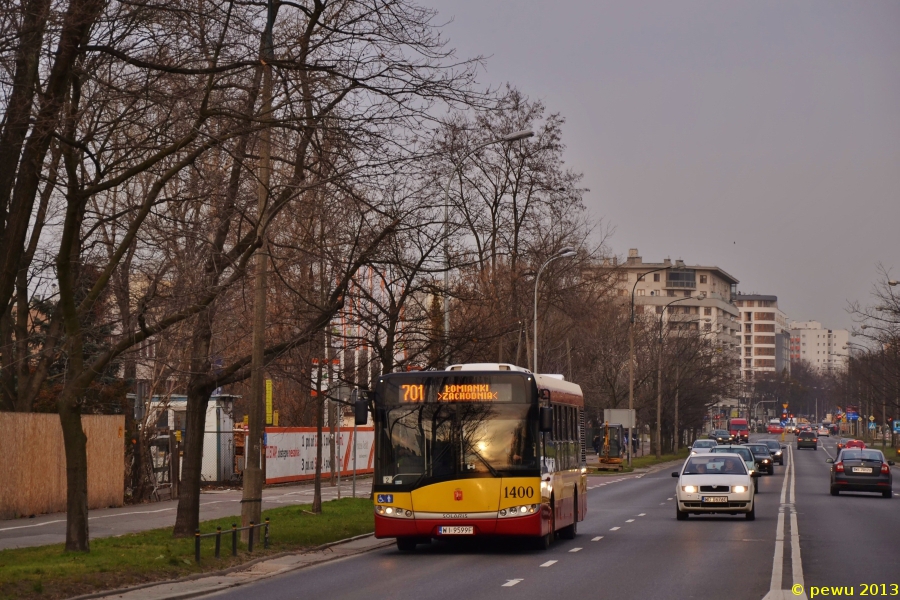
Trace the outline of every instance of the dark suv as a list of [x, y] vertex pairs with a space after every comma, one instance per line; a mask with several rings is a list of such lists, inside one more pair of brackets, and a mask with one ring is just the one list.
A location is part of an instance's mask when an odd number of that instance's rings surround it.
[[817, 451], [818, 447], [817, 442], [818, 442], [817, 433], [810, 431], [801, 431], [797, 436], [797, 449], [806, 448], [811, 448]]

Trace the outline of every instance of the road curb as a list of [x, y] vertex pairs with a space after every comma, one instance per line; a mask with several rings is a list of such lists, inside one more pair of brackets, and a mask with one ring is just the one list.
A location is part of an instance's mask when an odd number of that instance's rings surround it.
[[[281, 552], [276, 554], [260, 557], [247, 562], [220, 570], [198, 573], [175, 579], [155, 581], [128, 587], [89, 593], [68, 598], [68, 600], [90, 600], [100, 598], [105, 598], [129, 593], [159, 586], [191, 582], [210, 577], [225, 576], [247, 569], [257, 564], [287, 556], [310, 554], [323, 551], [335, 546], [374, 536], [374, 532], [339, 540], [302, 550]], [[181, 593], [176, 593], [165, 597], [165, 600], [184, 600], [239, 586], [273, 576], [328, 562], [334, 560], [363, 553], [377, 549], [384, 546], [377, 545], [348, 554], [328, 556], [318, 560], [289, 567], [270, 573], [265, 573], [257, 577], [244, 580], [212, 590], [198, 590]]]

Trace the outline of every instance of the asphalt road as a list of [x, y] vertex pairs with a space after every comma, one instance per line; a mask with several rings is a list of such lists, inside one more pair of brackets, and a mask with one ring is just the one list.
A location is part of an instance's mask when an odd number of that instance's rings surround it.
[[[810, 586], [854, 586], [860, 596], [860, 583], [900, 584], [896, 545], [900, 537], [900, 499], [858, 495], [829, 496], [826, 457], [833, 452], [834, 440], [826, 439], [819, 451], [791, 451], [785, 467], [777, 466], [775, 475], [761, 478], [755, 522], [746, 521], [742, 516], [692, 516], [682, 523], [675, 520], [673, 468], [647, 475], [589, 478], [589, 512], [574, 541], [556, 541], [548, 551], [532, 550], [520, 541], [461, 540], [455, 543], [442, 542], [420, 547], [415, 553], [402, 554], [392, 547], [316, 566], [213, 595], [217, 598], [287, 600], [302, 597], [421, 599], [492, 599], [506, 595], [517, 598], [711, 599], [805, 598]], [[789, 591], [795, 583], [805, 587], [799, 596]]]
[[[174, 526], [178, 501], [164, 501], [150, 504], [133, 505], [116, 508], [91, 510], [89, 514], [90, 535], [92, 539]], [[65, 542], [65, 530], [66, 514], [60, 513], [38, 516], [34, 518], [0, 521], [0, 549], [45, 545]], [[241, 490], [216, 490], [201, 493], [200, 520], [206, 520], [240, 515]], [[307, 504], [312, 502], [314, 487], [310, 484], [272, 487], [263, 491], [263, 508], [267, 509], [289, 504]], [[359, 478], [356, 493], [358, 497], [370, 496], [371, 478]], [[322, 497], [325, 501], [337, 498], [338, 486], [332, 487], [325, 483], [322, 488]], [[352, 484], [347, 480], [342, 480], [340, 490], [342, 497], [350, 497]]]

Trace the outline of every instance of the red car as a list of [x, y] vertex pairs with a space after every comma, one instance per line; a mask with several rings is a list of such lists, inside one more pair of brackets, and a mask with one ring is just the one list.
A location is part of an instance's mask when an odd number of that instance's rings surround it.
[[784, 428], [781, 424], [777, 423], [769, 423], [767, 426], [767, 433], [772, 434], [780, 434], [784, 432]]
[[863, 449], [867, 447], [864, 442], [860, 440], [849, 440], [844, 447], [845, 449], [850, 448], [856, 448]]

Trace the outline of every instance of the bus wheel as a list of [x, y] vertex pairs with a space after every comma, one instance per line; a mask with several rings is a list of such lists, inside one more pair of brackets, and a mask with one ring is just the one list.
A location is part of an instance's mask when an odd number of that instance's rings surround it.
[[537, 540], [537, 548], [541, 550], [548, 550], [555, 536], [555, 506], [554, 499], [551, 495], [550, 504], [550, 512], [551, 516], [550, 523], [550, 532], [544, 536], [540, 536]]
[[561, 529], [558, 536], [562, 539], [566, 539], [570, 540], [575, 538], [577, 534], [578, 497], [577, 491], [574, 497], [574, 509], [573, 522], [572, 524]]
[[396, 540], [397, 547], [399, 551], [404, 552], [410, 552], [415, 550], [418, 541], [414, 538], [404, 537], [398, 537]]

